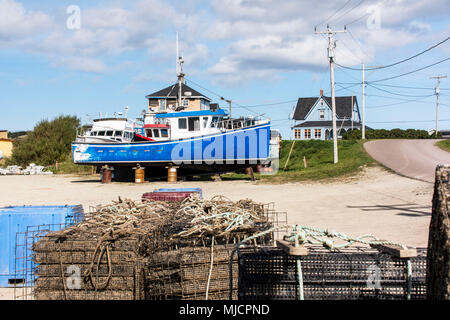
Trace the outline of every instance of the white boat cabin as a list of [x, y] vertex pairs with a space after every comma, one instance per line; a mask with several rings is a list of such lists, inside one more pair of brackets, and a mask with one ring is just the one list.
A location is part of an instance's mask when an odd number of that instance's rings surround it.
[[125, 118], [104, 118], [102, 119], [94, 119], [92, 127], [90, 128], [82, 135], [77, 136], [77, 141], [80, 141], [94, 143], [106, 143], [129, 142], [133, 141], [134, 137], [134, 131], [135, 123], [129, 121]]

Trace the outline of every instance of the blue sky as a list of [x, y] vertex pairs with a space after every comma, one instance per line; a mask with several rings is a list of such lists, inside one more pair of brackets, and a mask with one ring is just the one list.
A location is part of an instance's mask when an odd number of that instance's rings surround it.
[[[274, 127], [281, 130], [283, 137], [290, 137], [288, 117], [298, 97], [317, 96], [322, 87], [326, 93], [330, 91], [329, 72], [326, 55], [327, 39], [314, 33], [315, 24], [322, 31], [328, 22], [333, 28], [340, 29], [347, 24], [349, 32], [337, 35], [336, 60], [339, 64], [358, 68], [363, 61], [368, 65], [386, 65], [411, 56], [450, 36], [450, 2], [446, 0], [415, 1], [411, 0], [342, 0], [336, 1], [260, 0], [162, 1], [158, 0], [114, 1], [52, 1], [0, 0], [0, 105], [1, 111], [0, 128], [12, 131], [32, 129], [39, 120], [65, 114], [74, 114], [86, 121], [87, 113], [94, 117], [101, 113], [110, 115], [129, 106], [129, 116], [137, 117], [146, 105], [145, 95], [175, 83], [175, 33], [179, 33], [181, 50], [185, 59], [184, 69], [188, 85], [221, 103], [216, 94], [235, 101], [233, 115], [259, 114], [272, 119]], [[438, 74], [450, 74], [450, 61], [397, 79], [375, 83], [376, 87], [366, 87], [367, 125], [376, 128], [434, 128], [436, 98], [432, 95], [436, 81], [429, 78]], [[391, 68], [366, 73], [367, 81], [387, 78], [417, 69], [450, 57], [450, 40], [442, 45], [414, 59]], [[337, 90], [336, 95], [356, 95], [361, 107], [361, 72], [337, 67], [336, 83], [356, 83], [351, 89]], [[450, 129], [450, 79], [443, 79], [441, 86], [440, 129]], [[66, 11], [70, 4], [80, 7], [81, 29], [68, 29], [66, 23], [70, 15]], [[286, 102], [282, 104], [245, 108], [239, 107]], [[389, 85], [426, 89], [396, 88]]]

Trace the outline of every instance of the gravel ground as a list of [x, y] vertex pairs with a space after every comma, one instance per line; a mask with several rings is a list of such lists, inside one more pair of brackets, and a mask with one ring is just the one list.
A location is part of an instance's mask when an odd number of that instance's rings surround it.
[[[209, 198], [215, 195], [223, 195], [233, 200], [248, 198], [261, 202], [274, 202], [276, 210], [288, 212], [288, 223], [331, 229], [356, 236], [367, 234], [372, 234], [380, 238], [399, 242], [412, 246], [427, 247], [428, 229], [430, 219], [433, 184], [400, 176], [377, 167], [368, 169], [359, 177], [341, 179], [323, 183], [315, 183], [263, 184], [246, 181], [201, 182], [157, 183], [134, 184], [128, 183], [115, 183], [103, 185], [99, 182], [97, 177], [56, 176], [0, 176], [0, 207], [12, 205], [65, 205], [82, 204], [86, 212], [92, 205], [108, 203], [120, 196], [139, 200], [142, 193], [151, 191], [156, 188], [187, 187], [202, 187], [204, 197]], [[0, 289], [0, 298], [12, 298], [12, 290]]]

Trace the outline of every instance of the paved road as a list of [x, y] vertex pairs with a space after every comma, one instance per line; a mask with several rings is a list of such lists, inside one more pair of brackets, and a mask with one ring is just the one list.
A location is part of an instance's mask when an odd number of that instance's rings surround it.
[[438, 164], [450, 164], [450, 154], [433, 145], [439, 140], [415, 140], [391, 139], [389, 140], [381, 140], [371, 141], [364, 144], [365, 149], [373, 158], [387, 167], [402, 175], [430, 182], [434, 182], [434, 175], [435, 169]]

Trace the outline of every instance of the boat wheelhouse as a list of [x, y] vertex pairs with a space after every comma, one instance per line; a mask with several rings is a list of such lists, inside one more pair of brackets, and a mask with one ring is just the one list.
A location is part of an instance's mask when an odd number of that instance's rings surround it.
[[125, 118], [101, 118], [99, 119], [94, 119], [92, 125], [86, 127], [84, 134], [78, 134], [76, 141], [80, 142], [95, 143], [108, 143], [129, 142], [133, 141], [135, 133], [134, 131], [136, 124], [132, 122]]

